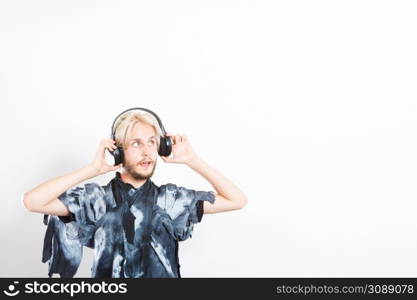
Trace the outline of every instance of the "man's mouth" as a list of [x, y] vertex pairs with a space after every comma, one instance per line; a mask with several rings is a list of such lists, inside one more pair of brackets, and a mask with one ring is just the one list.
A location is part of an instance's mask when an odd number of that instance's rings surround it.
[[144, 168], [148, 168], [152, 163], [152, 161], [142, 161], [144, 162], [140, 162], [139, 165]]

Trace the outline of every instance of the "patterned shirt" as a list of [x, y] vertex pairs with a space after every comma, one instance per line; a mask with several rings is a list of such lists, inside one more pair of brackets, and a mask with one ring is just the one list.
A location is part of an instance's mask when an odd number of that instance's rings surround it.
[[58, 197], [67, 207], [70, 212], [70, 216], [64, 217], [50, 216], [49, 224], [45, 215], [45, 222], [48, 226], [45, 235], [42, 262], [48, 262], [50, 278], [56, 272], [62, 277], [73, 277], [78, 269], [82, 256], [82, 247], [86, 246], [94, 249], [93, 265], [91, 269], [92, 277], [97, 278], [180, 277], [180, 266], [178, 258], [178, 241], [182, 241], [192, 236], [193, 225], [201, 221], [203, 212], [203, 201], [215, 202], [215, 192], [198, 191], [186, 188], [170, 183], [157, 187], [149, 177], [142, 186], [136, 189], [130, 184], [123, 182], [118, 171], [115, 176], [107, 185], [101, 186], [94, 183], [88, 183], [81, 187], [73, 187]]

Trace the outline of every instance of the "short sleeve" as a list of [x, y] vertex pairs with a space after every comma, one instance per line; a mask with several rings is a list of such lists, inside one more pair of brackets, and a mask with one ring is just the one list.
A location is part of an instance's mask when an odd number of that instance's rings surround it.
[[178, 240], [184, 240], [192, 236], [193, 226], [201, 220], [202, 208], [204, 201], [207, 201], [213, 204], [215, 201], [215, 194], [211, 191], [201, 191], [190, 189], [172, 184], [168, 184], [164, 186], [165, 196], [165, 209], [169, 216], [170, 216], [173, 223], [175, 234]]
[[62, 201], [64, 205], [66, 205], [76, 222], [83, 224], [94, 224], [105, 214], [106, 208], [105, 197], [105, 193], [104, 188], [97, 184], [93, 183], [88, 183], [81, 187], [74, 187], [68, 190], [59, 196], [58, 195], [58, 199]]
[[[57, 197], [67, 207], [70, 212], [70, 215], [67, 221], [74, 221], [78, 227], [79, 237], [82, 243], [86, 245], [89, 241], [95, 228], [96, 222], [106, 213], [105, 189], [96, 183], [88, 183], [81, 187], [73, 187]], [[61, 219], [64, 223], [65, 221]]]

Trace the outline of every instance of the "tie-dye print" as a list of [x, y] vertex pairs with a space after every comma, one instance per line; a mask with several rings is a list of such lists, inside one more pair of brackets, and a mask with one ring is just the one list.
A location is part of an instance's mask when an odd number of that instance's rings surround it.
[[[129, 184], [122, 181], [118, 171], [115, 176], [105, 187], [94, 183], [88, 183], [81, 187], [73, 187], [58, 197], [68, 208], [71, 213], [69, 217], [50, 216], [45, 236], [44, 243], [42, 262], [48, 262], [50, 278], [56, 272], [63, 278], [74, 277], [81, 261], [83, 245], [94, 249], [94, 261], [91, 269], [92, 277], [99, 278], [180, 277], [180, 265], [178, 259], [178, 243], [192, 236], [194, 224], [201, 221], [203, 210], [203, 201], [215, 202], [214, 192], [198, 191], [184, 188], [171, 183], [157, 187], [149, 178], [138, 190]], [[119, 193], [120, 197], [116, 197], [113, 193]]]

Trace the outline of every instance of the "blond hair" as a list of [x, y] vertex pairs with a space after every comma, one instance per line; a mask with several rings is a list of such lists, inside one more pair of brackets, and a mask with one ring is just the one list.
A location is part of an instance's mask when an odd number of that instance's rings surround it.
[[116, 145], [122, 147], [126, 146], [127, 139], [130, 134], [137, 123], [141, 123], [149, 125], [153, 127], [156, 133], [157, 145], [159, 149], [160, 139], [162, 132], [157, 121], [153, 115], [147, 112], [143, 111], [135, 110], [137, 111], [129, 111], [121, 115], [116, 121], [114, 127], [115, 133], [115, 137]]

